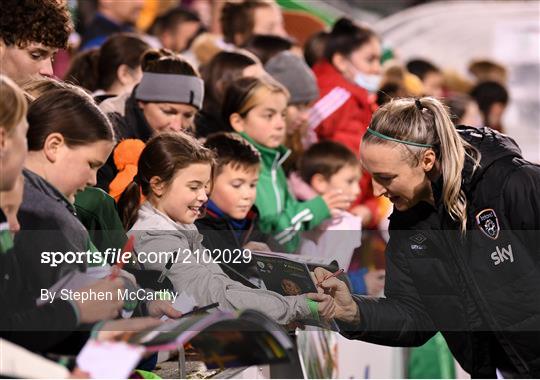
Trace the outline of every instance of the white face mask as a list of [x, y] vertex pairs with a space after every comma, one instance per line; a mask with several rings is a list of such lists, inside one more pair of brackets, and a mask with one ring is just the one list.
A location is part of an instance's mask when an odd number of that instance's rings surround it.
[[354, 82], [359, 86], [367, 90], [368, 92], [373, 93], [377, 91], [381, 82], [382, 76], [378, 74], [364, 74], [358, 71], [354, 77]]

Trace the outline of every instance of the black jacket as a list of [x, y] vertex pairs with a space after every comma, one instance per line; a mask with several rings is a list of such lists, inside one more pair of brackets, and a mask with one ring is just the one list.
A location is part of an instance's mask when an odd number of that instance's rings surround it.
[[195, 221], [198, 230], [203, 236], [203, 246], [208, 249], [241, 249], [247, 243], [251, 241], [264, 242], [268, 241], [268, 236], [260, 231], [257, 226], [258, 214], [257, 209], [253, 206], [246, 217], [248, 220], [247, 229], [240, 231], [240, 237], [237, 236], [236, 231], [231, 223], [229, 218], [220, 216], [209, 209], [206, 210], [205, 216]]
[[41, 288], [48, 288], [65, 275], [75, 269], [86, 271], [86, 263], [66, 262], [56, 265], [46, 259], [53, 256], [42, 252], [86, 252], [90, 246], [90, 238], [85, 228], [77, 218], [74, 206], [53, 186], [37, 174], [25, 169], [23, 173], [25, 179], [23, 200], [17, 216], [20, 224], [20, 230], [15, 237], [15, 249], [20, 265], [24, 268], [25, 286], [28, 293], [35, 297], [39, 297]]
[[[208, 208], [204, 217], [195, 221], [198, 230], [203, 236], [202, 246], [211, 251], [214, 256], [226, 249], [232, 250], [241, 249], [249, 242], [259, 242], [269, 244], [273, 249], [276, 245], [272, 243], [270, 237], [259, 230], [257, 223], [259, 213], [254, 205], [247, 216], [248, 222], [244, 231], [236, 231], [229, 218], [219, 216]], [[256, 270], [252, 264], [240, 263], [220, 263], [220, 267], [228, 276], [249, 286], [252, 286], [246, 283], [245, 279], [257, 275]], [[245, 278], [239, 278], [236, 272], [240, 274]]]
[[362, 321], [358, 327], [344, 324], [342, 328], [352, 337], [379, 344], [395, 346], [422, 346], [437, 330], [443, 333], [453, 354], [463, 368], [475, 377], [495, 377], [495, 367], [519, 377], [540, 377], [540, 198], [540, 167], [522, 159], [520, 150], [512, 139], [486, 128], [479, 129], [459, 127], [461, 137], [479, 150], [482, 155], [480, 167], [473, 173], [471, 160], [467, 160], [463, 173], [462, 189], [467, 197], [467, 232], [463, 237], [457, 225], [448, 215], [441, 201], [442, 180], [433, 184], [435, 207], [423, 202], [404, 212], [394, 211], [390, 219], [390, 238], [386, 254], [386, 275], [385, 298], [375, 299], [357, 297]]
[[[71, 330], [75, 330], [78, 324], [75, 306], [66, 300], [56, 300], [52, 303], [48, 303], [40, 307], [36, 306], [35, 297], [25, 294], [25, 283], [28, 279], [25, 272], [21, 267], [13, 247], [3, 248], [0, 243], [0, 303], [2, 307], [2, 313], [0, 313], [0, 336], [33, 351], [45, 351], [65, 339], [71, 334]], [[0, 209], [0, 226], [6, 222], [5, 216]], [[3, 243], [9, 236], [9, 231], [4, 230], [0, 232], [4, 234]], [[38, 330], [41, 334], [37, 335]]]

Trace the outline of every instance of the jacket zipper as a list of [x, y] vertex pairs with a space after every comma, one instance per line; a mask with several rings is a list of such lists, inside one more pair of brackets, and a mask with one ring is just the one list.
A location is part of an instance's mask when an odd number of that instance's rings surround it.
[[[529, 372], [530, 370], [528, 365], [516, 351], [512, 344], [507, 339], [504, 333], [493, 316], [486, 300], [484, 299], [483, 294], [472, 274], [469, 267], [465, 264], [463, 259], [459, 253], [451, 251], [457, 262], [457, 266], [463, 275], [466, 282], [471, 290], [473, 301], [476, 299], [478, 302], [476, 303], [479, 311], [481, 313], [480, 317], [484, 314], [485, 320], [492, 329], [492, 331], [496, 339], [498, 339], [503, 349], [508, 356], [511, 362], [515, 365], [518, 372], [520, 363], [525, 372]], [[467, 241], [460, 243], [460, 248], [467, 250], [470, 242], [468, 237], [466, 237]], [[513, 356], [508, 353], [505, 349], [505, 346], [513, 352]], [[469, 222], [467, 227], [470, 228]], [[469, 217], [468, 222], [471, 220]]]
[[276, 155], [272, 164], [271, 172], [272, 186], [275, 194], [277, 206], [277, 214], [281, 213], [282, 209], [281, 202], [281, 198], [278, 187], [277, 186], [277, 171], [276, 167], [279, 163], [279, 155]]

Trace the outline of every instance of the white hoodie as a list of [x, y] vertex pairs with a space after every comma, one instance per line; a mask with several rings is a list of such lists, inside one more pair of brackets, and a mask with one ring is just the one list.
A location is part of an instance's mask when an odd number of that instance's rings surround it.
[[[145, 202], [140, 208], [136, 222], [128, 234], [135, 236], [134, 248], [136, 252], [170, 252], [168, 258], [172, 257], [173, 253], [179, 251], [177, 259], [170, 269], [168, 276], [176, 291], [185, 293], [193, 297], [199, 306], [219, 302], [219, 309], [224, 310], [253, 309], [264, 313], [278, 323], [285, 324], [296, 319], [304, 319], [310, 317], [310, 313], [305, 295], [293, 296], [282, 296], [272, 291], [249, 288], [229, 278], [221, 269], [218, 264], [213, 262], [207, 263], [202, 260], [204, 248], [201, 243], [202, 237], [195, 225], [176, 223], [166, 215], [155, 209], [149, 202]], [[158, 263], [142, 263], [146, 269], [162, 271], [165, 267], [166, 260]], [[199, 260], [188, 252], [200, 251]]]

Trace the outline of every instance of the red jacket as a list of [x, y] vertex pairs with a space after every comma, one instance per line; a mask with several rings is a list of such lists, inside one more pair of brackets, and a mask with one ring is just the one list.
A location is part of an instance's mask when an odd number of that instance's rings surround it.
[[[313, 107], [313, 113], [310, 117], [311, 126], [317, 125], [315, 131], [320, 140], [330, 140], [342, 143], [358, 156], [361, 140], [371, 120], [375, 107], [374, 103], [370, 101], [368, 92], [363, 88], [349, 81], [332, 65], [327, 61], [321, 61], [313, 67], [320, 92], [320, 98]], [[373, 217], [370, 226], [376, 226], [381, 218], [379, 202], [375, 196], [374, 198], [370, 175], [364, 171], [360, 183], [361, 192], [353, 207], [360, 204], [367, 206], [371, 210]]]
[[[358, 155], [361, 139], [369, 124], [373, 111], [372, 103], [369, 101], [368, 92], [362, 88], [349, 81], [332, 65], [326, 61], [321, 61], [314, 66], [313, 70], [315, 74], [320, 92], [320, 97], [314, 108], [321, 108], [323, 119], [316, 128], [316, 132], [320, 140], [330, 140], [342, 143]], [[337, 96], [333, 90], [339, 88], [346, 91], [344, 91]], [[349, 93], [347, 98], [345, 93]]]

